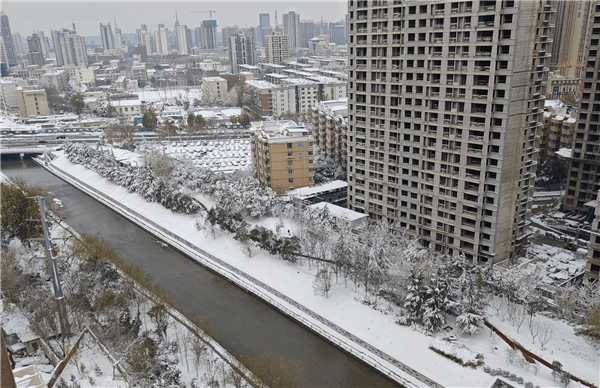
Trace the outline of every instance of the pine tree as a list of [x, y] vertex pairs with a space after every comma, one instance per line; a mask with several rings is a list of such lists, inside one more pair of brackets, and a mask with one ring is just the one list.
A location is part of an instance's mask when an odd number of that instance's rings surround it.
[[420, 326], [423, 325], [423, 318], [426, 288], [425, 287], [423, 278], [421, 274], [417, 274], [414, 270], [411, 270], [408, 280], [409, 282], [408, 288], [408, 293], [405, 299], [404, 308], [406, 316], [402, 317], [401, 322], [412, 327]]

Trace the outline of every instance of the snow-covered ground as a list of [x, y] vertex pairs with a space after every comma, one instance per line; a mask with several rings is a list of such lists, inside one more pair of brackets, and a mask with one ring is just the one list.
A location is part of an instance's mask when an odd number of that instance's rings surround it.
[[[141, 197], [109, 182], [92, 171], [70, 162], [59, 153], [59, 157], [50, 164], [67, 172], [78, 180], [109, 196], [113, 200], [140, 213], [148, 219], [166, 229], [176, 232], [179, 237], [195, 245], [272, 288], [274, 292], [249, 285], [258, 294], [272, 303], [286, 304], [276, 294], [283, 294], [318, 314], [360, 340], [350, 340], [303, 311], [290, 307], [297, 319], [306, 320], [313, 323], [315, 329], [323, 334], [344, 342], [342, 346], [364, 358], [373, 365], [379, 364], [399, 375], [406, 376], [391, 360], [386, 360], [386, 354], [444, 386], [451, 387], [477, 387], [490, 386], [496, 379], [481, 369], [464, 368], [429, 349], [430, 343], [446, 335], [455, 334], [453, 329], [437, 334], [433, 338], [396, 323], [398, 317], [394, 315], [391, 307], [381, 304], [375, 309], [366, 305], [362, 293], [345, 288], [343, 283], [336, 284], [326, 298], [314, 295], [311, 287], [317, 270], [280, 260], [260, 250], [250, 259], [242, 253], [242, 245], [233, 239], [231, 235], [221, 233], [214, 239], [197, 230], [195, 224], [200, 215], [177, 215], [158, 204], [145, 202]], [[577, 363], [575, 370], [565, 369], [577, 376], [599, 385], [598, 356], [593, 349], [575, 336], [571, 327], [562, 322], [553, 321], [560, 328], [561, 338], [555, 338], [550, 357], [568, 365], [570, 359]], [[497, 339], [498, 350], [491, 351], [489, 344], [490, 333], [487, 328], [470, 337], [459, 337], [456, 342], [465, 346], [465, 351], [484, 354], [484, 363], [492, 367], [506, 369], [539, 386], [556, 386], [548, 371], [540, 372], [535, 375], [507, 362], [502, 350], [506, 348], [501, 339]], [[520, 339], [516, 330], [509, 325], [499, 325], [508, 337]], [[583, 356], [577, 358], [573, 353], [574, 343]], [[407, 377], [415, 386], [424, 386], [423, 382]], [[377, 355], [368, 345], [380, 350], [385, 355]], [[571, 386], [580, 386], [572, 381]]]
[[138, 95], [138, 99], [147, 102], [156, 102], [160, 101], [171, 104], [175, 104], [176, 100], [193, 102], [194, 99], [201, 100], [202, 98], [200, 89], [172, 89], [166, 88], [164, 89], [160, 88], [151, 90], [143, 89], [134, 92]]

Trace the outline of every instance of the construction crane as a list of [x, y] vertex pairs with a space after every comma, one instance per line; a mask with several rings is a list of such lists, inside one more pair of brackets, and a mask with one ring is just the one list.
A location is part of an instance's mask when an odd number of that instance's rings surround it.
[[210, 18], [211, 22], [213, 20], [212, 18], [212, 14], [217, 12], [215, 11], [191, 11], [188, 13], [208, 13], [210, 14]]

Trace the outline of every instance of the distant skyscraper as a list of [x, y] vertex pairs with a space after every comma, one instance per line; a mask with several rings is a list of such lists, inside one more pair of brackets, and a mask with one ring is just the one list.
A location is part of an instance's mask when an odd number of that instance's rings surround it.
[[552, 52], [551, 70], [558, 72], [561, 75], [568, 78], [581, 77], [581, 70], [583, 66], [583, 59], [585, 52], [586, 33], [588, 26], [588, 17], [592, 4], [592, 0], [583, 0], [581, 1], [555, 1], [553, 2], [557, 12], [556, 26], [553, 33]]
[[55, 51], [57, 66], [72, 65], [80, 66], [81, 65], [88, 66], [88, 61], [86, 45], [84, 38], [76, 34], [75, 30], [71, 31], [64, 28], [60, 30], [51, 30], [52, 37]]
[[2, 36], [0, 36], [0, 73], [3, 77], [8, 75], [8, 62], [7, 55], [4, 43], [4, 40]]
[[115, 19], [115, 23], [114, 38], [115, 48], [121, 48], [123, 45], [123, 40], [122, 31], [121, 29], [117, 27], [116, 18]]
[[232, 26], [222, 27], [222, 34], [223, 48], [227, 48], [229, 47], [229, 43], [230, 37], [233, 37], [237, 35], [238, 31], [238, 27], [239, 26], [236, 25]]
[[308, 43], [312, 38], [316, 36], [316, 27], [315, 23], [311, 20], [305, 20], [300, 23], [300, 34], [301, 38], [300, 39], [299, 46], [304, 48], [308, 47]]
[[345, 45], [346, 43], [346, 34], [345, 23], [338, 23], [340, 24], [335, 24], [330, 27], [330, 42], [339, 45]]
[[300, 44], [300, 15], [295, 13], [296, 12], [292, 11], [283, 15], [283, 29], [284, 35], [287, 35], [289, 39], [290, 48], [297, 48]]
[[255, 65], [254, 45], [253, 38], [241, 33], [233, 37], [230, 37], [229, 48], [229, 57], [232, 71], [235, 75], [239, 72], [238, 65], [246, 64], [247, 65]]
[[194, 35], [194, 45], [199, 48], [202, 47], [202, 27], [198, 27], [194, 28], [193, 37]]
[[43, 55], [48, 55], [49, 51], [49, 46], [47, 38], [45, 36], [43, 31], [36, 31], [35, 33], [37, 34], [39, 38], [41, 43], [42, 51]]
[[168, 42], [167, 35], [167, 31], [164, 27], [160, 27], [159, 30], [154, 33], [155, 36], [156, 52], [161, 55], [165, 55], [169, 53], [170, 52]]
[[184, 25], [180, 25], [176, 27], [176, 33], [178, 45], [178, 50], [179, 54], [191, 54], [192, 42], [192, 37], [191, 30]]
[[215, 49], [218, 47], [217, 36], [217, 20], [204, 20], [202, 26], [202, 30], [203, 48], [208, 49]]
[[289, 60], [289, 40], [287, 35], [274, 34], [276, 35], [266, 35], [265, 38], [265, 44], [264, 42], [266, 57], [266, 62], [271, 63], [277, 64], [281, 64], [288, 60]]
[[15, 53], [12, 41], [12, 37], [10, 25], [9, 20], [7, 15], [2, 11], [0, 15], [0, 33], [3, 39], [6, 56], [6, 60], [8, 63], [8, 67], [17, 65]]
[[24, 51], [23, 43], [23, 39], [20, 33], [19, 32], [15, 32], [13, 35], [13, 41], [15, 53], [18, 53]]
[[115, 42], [110, 23], [109, 22], [106, 26], [101, 23], [100, 24], [100, 29], [102, 44], [105, 50], [114, 50], [115, 48]]
[[262, 42], [264, 41], [263, 29], [269, 27], [270, 27], [270, 14], [268, 13], [261, 13], [263, 14], [259, 14], [259, 26], [257, 30], [257, 34], [256, 39], [257, 41]]
[[45, 61], [42, 50], [42, 46], [41, 41], [38, 35], [34, 33], [32, 36], [27, 38], [28, 49], [29, 49], [28, 55], [28, 59], [29, 65], [36, 65], [41, 66], [45, 65]]

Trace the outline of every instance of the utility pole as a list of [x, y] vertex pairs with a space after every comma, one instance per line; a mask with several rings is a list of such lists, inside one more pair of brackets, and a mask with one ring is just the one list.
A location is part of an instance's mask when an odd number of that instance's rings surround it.
[[44, 236], [43, 237], [46, 253], [49, 263], [55, 296], [62, 334], [63, 337], [70, 337], [70, 327], [69, 323], [60, 281], [55, 259], [54, 256], [53, 245], [50, 236], [46, 219], [45, 204], [43, 197], [35, 197], [38, 201], [43, 229]]

